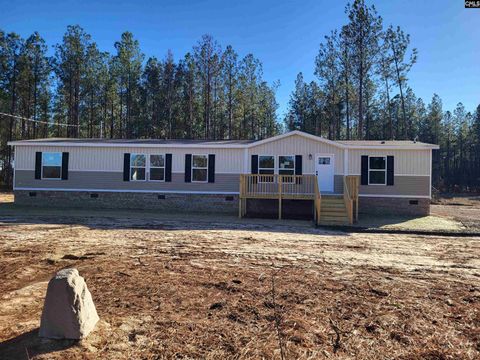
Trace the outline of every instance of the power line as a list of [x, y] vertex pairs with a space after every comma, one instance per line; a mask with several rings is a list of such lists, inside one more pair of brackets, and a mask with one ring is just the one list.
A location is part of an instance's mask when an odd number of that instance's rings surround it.
[[57, 126], [76, 127], [80, 127], [80, 125], [71, 124], [61, 123], [55, 123], [27, 118], [20, 116], [0, 112], [0, 115], [14, 118], [18, 120], [21, 120], [28, 121], [40, 124], [44, 124], [53, 126]]

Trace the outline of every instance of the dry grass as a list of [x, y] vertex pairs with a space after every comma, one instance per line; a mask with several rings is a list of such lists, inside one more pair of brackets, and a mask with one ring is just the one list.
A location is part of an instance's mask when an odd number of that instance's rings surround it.
[[480, 232], [480, 196], [469, 195], [463, 196], [456, 195], [454, 196], [447, 196], [436, 199], [431, 207], [432, 214], [444, 218], [459, 222], [469, 231], [476, 232]]
[[[17, 213], [4, 217], [0, 227], [0, 342], [0, 358], [19, 358], [52, 359], [126, 359], [195, 358], [216, 359], [281, 358], [281, 348], [286, 359], [340, 358], [345, 359], [475, 359], [480, 357], [480, 238], [449, 238], [405, 235], [349, 234], [330, 232], [294, 225], [282, 226], [274, 220], [263, 224], [190, 221], [184, 223], [172, 220], [107, 217], [26, 216]], [[39, 340], [36, 335], [47, 281], [60, 268], [75, 266], [86, 279], [101, 319], [96, 331], [87, 339], [78, 343]], [[272, 276], [274, 276], [275, 298], [272, 292]]]

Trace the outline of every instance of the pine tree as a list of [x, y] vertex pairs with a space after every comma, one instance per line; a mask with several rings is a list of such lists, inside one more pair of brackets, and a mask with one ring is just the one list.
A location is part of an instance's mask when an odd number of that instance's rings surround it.
[[56, 46], [55, 56], [53, 60], [54, 70], [59, 81], [59, 93], [57, 98], [66, 108], [66, 119], [59, 119], [60, 122], [65, 122], [72, 126], [66, 128], [66, 137], [78, 137], [80, 134], [80, 117], [81, 91], [82, 77], [84, 76], [86, 67], [86, 51], [91, 41], [91, 38], [80, 26], [76, 25], [74, 26], [68, 26], [62, 42]]
[[330, 35], [325, 37], [325, 43], [321, 44], [318, 54], [315, 60], [315, 74], [319, 80], [321, 86], [325, 95], [326, 102], [325, 107], [327, 119], [329, 120], [328, 129], [328, 139], [338, 138], [342, 127], [341, 114], [341, 87], [343, 76], [340, 68], [341, 58], [342, 54], [337, 47], [338, 41], [338, 34], [333, 31]]
[[233, 50], [232, 46], [228, 45], [226, 49], [222, 56], [222, 65], [223, 75], [225, 87], [224, 91], [226, 99], [226, 116], [228, 120], [228, 139], [232, 139], [234, 132], [234, 126], [236, 125], [235, 116], [235, 108], [236, 98], [238, 83], [238, 63], [237, 61], [238, 57], [237, 53]]
[[410, 42], [410, 36], [406, 34], [398, 27], [394, 30], [391, 25], [387, 30], [385, 36], [385, 41], [386, 45], [391, 51], [391, 59], [394, 65], [396, 81], [400, 93], [402, 116], [402, 135], [404, 139], [408, 139], [409, 135], [409, 129], [407, 121], [407, 113], [405, 105], [404, 90], [407, 79], [407, 75], [412, 66], [417, 62], [417, 50], [413, 48], [408, 60], [405, 59]]
[[140, 49], [138, 40], [134, 39], [133, 34], [129, 32], [124, 32], [121, 37], [121, 40], [115, 43], [115, 48], [117, 53], [114, 59], [114, 64], [118, 78], [120, 103], [119, 108], [119, 112], [120, 124], [119, 128], [121, 137], [132, 138], [139, 135], [134, 123], [139, 119], [139, 108], [140, 80], [142, 72], [142, 64], [144, 57]]
[[368, 110], [365, 93], [368, 89], [369, 83], [380, 49], [379, 43], [382, 29], [382, 18], [378, 15], [374, 6], [368, 7], [363, 0], [355, 0], [352, 4], [348, 4], [346, 8], [346, 12], [350, 21], [346, 26], [345, 30], [352, 48], [352, 54], [353, 74], [356, 83], [358, 100], [357, 103], [358, 108], [357, 119], [358, 117], [357, 131], [358, 137], [362, 140], [364, 132], [365, 108]]

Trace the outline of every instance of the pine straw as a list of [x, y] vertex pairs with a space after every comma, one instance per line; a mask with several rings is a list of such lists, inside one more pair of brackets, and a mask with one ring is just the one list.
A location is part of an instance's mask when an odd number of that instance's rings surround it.
[[[70, 344], [55, 352], [47, 352], [51, 342], [40, 343], [32, 337], [22, 343], [22, 349], [16, 344], [9, 347], [0, 344], [0, 354], [25, 358], [24, 347], [29, 351], [29, 356], [41, 359], [155, 359], [168, 358], [191, 359], [235, 359], [280, 358], [279, 333], [283, 344], [286, 359], [340, 358], [345, 359], [478, 359], [480, 355], [480, 288], [474, 279], [463, 277], [456, 279], [445, 276], [444, 272], [427, 270], [401, 271], [395, 268], [333, 264], [324, 262], [296, 262], [279, 259], [245, 258], [234, 254], [199, 252], [184, 249], [179, 242], [170, 252], [142, 246], [104, 251], [74, 261], [71, 256], [53, 261], [42, 260], [41, 251], [29, 253], [37, 278], [48, 278], [51, 273], [63, 267], [75, 265], [86, 279], [101, 319], [96, 331], [85, 341]], [[41, 311], [41, 302], [46, 283], [42, 283], [39, 290], [32, 290], [34, 302], [9, 314], [19, 323], [33, 321], [29, 329], [17, 329], [14, 322], [1, 328], [0, 339], [9, 339], [35, 327]], [[0, 293], [18, 286], [14, 276], [1, 276]], [[13, 261], [2, 269], [20, 271], [22, 263]], [[275, 282], [275, 302], [272, 298], [272, 275]]]

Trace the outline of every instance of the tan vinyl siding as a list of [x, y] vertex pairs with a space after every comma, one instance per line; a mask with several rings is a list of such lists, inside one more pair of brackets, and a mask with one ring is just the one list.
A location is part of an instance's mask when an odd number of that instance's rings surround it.
[[[281, 139], [249, 148], [248, 153], [248, 172], [250, 172], [251, 166], [251, 155], [273, 155], [277, 156], [282, 155], [302, 155], [303, 169], [303, 174], [313, 174], [315, 171], [315, 154], [333, 154], [335, 158], [335, 165], [334, 174], [343, 174], [344, 165], [343, 161], [343, 149], [339, 148], [336, 146], [319, 141], [312, 140], [298, 135], [293, 135]], [[308, 159], [310, 154], [312, 155], [312, 160]], [[276, 160], [276, 166], [278, 166], [278, 157]]]
[[353, 175], [359, 175], [361, 172], [361, 155], [376, 156], [394, 156], [395, 175], [402, 175], [429, 176], [431, 163], [430, 156], [431, 150], [380, 150], [358, 149], [348, 150], [349, 169], [349, 173]]
[[385, 195], [408, 196], [430, 196], [430, 176], [394, 176], [394, 186], [378, 185], [372, 185], [364, 186], [360, 185], [359, 192], [360, 195]]
[[215, 183], [185, 183], [183, 173], [176, 173], [172, 174], [172, 182], [138, 181], [123, 181], [123, 174], [119, 172], [98, 171], [69, 171], [69, 180], [34, 180], [34, 171], [30, 170], [16, 170], [15, 187], [20, 188], [48, 189], [87, 190], [128, 190], [157, 191], [184, 192], [188, 191], [195, 192], [228, 192], [237, 193], [239, 190], [239, 174], [222, 174], [216, 173], [215, 178]]
[[184, 172], [185, 168], [185, 154], [216, 154], [215, 168], [215, 173], [239, 173], [243, 167], [244, 149], [208, 148], [146, 148], [124, 147], [75, 147], [17, 146], [15, 164], [17, 170], [34, 170], [35, 166], [35, 152], [69, 152], [69, 171], [110, 171], [123, 172], [123, 153], [129, 153], [152, 154], [159, 154], [172, 153], [172, 173]]

